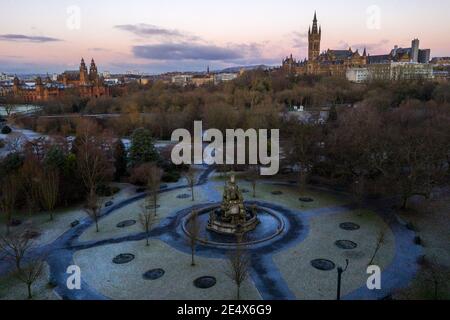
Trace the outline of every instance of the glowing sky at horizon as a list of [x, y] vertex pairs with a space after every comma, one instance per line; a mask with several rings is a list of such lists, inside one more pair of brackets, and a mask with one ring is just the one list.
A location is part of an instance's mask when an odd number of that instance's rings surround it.
[[[87, 60], [94, 56], [101, 71], [123, 72], [127, 70], [138, 70], [149, 73], [172, 71], [204, 70], [208, 64], [213, 69], [239, 65], [260, 64], [276, 65], [281, 63], [281, 59], [291, 53], [297, 58], [304, 58], [307, 53], [307, 40], [305, 36], [316, 9], [323, 30], [322, 39], [322, 49], [368, 48], [370, 54], [381, 54], [389, 52], [394, 45], [409, 47], [413, 38], [418, 37], [421, 41], [421, 48], [431, 48], [433, 56], [450, 56], [450, 22], [448, 18], [450, 2], [442, 0], [386, 0], [334, 1], [328, 0], [310, 1], [288, 0], [229, 0], [225, 1], [209, 0], [130, 0], [126, 1], [100, 0], [93, 1], [83, 0], [36, 1], [26, 0], [2, 0], [0, 14], [0, 71], [13, 73], [36, 72], [60, 72], [67, 69], [76, 69], [82, 56]], [[380, 8], [380, 29], [367, 28], [367, 8], [374, 4]], [[68, 15], [67, 8], [75, 5], [80, 8], [80, 29], [71, 30], [67, 26]]]

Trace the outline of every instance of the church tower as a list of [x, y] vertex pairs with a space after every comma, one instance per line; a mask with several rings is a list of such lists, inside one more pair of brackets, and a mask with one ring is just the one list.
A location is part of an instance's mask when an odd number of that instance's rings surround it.
[[94, 82], [98, 80], [98, 70], [96, 65], [94, 59], [92, 59], [91, 62], [89, 73], [89, 77], [90, 81]]
[[309, 50], [308, 57], [309, 61], [313, 61], [317, 59], [319, 57], [320, 53], [321, 31], [321, 27], [318, 27], [318, 23], [316, 14], [315, 12], [313, 22], [312, 31], [310, 27], [308, 33], [308, 35]]
[[82, 58], [80, 66], [80, 84], [83, 85], [84, 85], [88, 84], [88, 72], [84, 59]]

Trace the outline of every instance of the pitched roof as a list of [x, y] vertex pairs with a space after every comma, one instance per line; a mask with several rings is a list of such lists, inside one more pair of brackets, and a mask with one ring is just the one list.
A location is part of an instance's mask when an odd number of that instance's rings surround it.
[[391, 55], [376, 55], [372, 56], [368, 56], [368, 62], [369, 64], [386, 63], [391, 61], [392, 59]]

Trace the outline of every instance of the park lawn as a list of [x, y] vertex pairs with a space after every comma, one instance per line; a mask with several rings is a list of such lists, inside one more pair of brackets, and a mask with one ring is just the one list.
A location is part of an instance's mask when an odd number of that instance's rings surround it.
[[[21, 225], [15, 227], [11, 227], [11, 232], [21, 232], [27, 229], [37, 230], [40, 235], [34, 240], [34, 245], [45, 245], [51, 243], [71, 228], [70, 224], [75, 220], [83, 219], [86, 215], [80, 206], [76, 207], [60, 209], [53, 212], [54, 218], [52, 222], [48, 213], [44, 212], [40, 212], [32, 215], [23, 213], [19, 213], [13, 217], [22, 221]], [[3, 220], [0, 224], [0, 234], [6, 234], [6, 225]]]
[[[145, 205], [145, 201], [143, 198], [113, 212], [99, 221], [99, 226], [100, 232], [97, 232], [94, 224], [87, 229], [79, 238], [80, 241], [96, 241], [105, 239], [122, 237], [127, 235], [140, 233], [144, 231], [140, 222], [139, 216], [143, 211], [143, 206]], [[195, 201], [192, 201], [191, 194], [191, 190], [187, 188], [165, 192], [160, 195], [158, 201], [159, 208], [157, 208], [157, 217], [153, 227], [156, 227], [161, 221], [177, 211], [189, 206], [207, 202], [207, 200], [200, 191], [200, 188], [194, 187], [194, 193]], [[117, 224], [126, 220], [135, 220], [137, 224], [124, 228], [118, 228]], [[177, 196], [183, 194], [190, 195], [185, 199], [178, 199]]]
[[[450, 212], [450, 196], [447, 195], [438, 200], [420, 201], [411, 205], [412, 209], [405, 212], [399, 212], [399, 215], [413, 226], [417, 234], [422, 240], [426, 263], [421, 265], [421, 270], [413, 280], [408, 288], [400, 290], [393, 295], [394, 299], [431, 300], [435, 299], [444, 300], [450, 300], [450, 234], [449, 230]], [[437, 289], [435, 292], [435, 280], [438, 282]]]
[[[196, 266], [191, 266], [191, 254], [180, 252], [161, 241], [152, 239], [149, 247], [145, 246], [145, 241], [130, 242], [101, 246], [76, 252], [74, 256], [74, 262], [81, 267], [84, 280], [99, 292], [112, 299], [139, 300], [164, 300], [168, 299], [181, 300], [230, 300], [235, 298], [236, 286], [227, 275], [229, 268], [227, 259], [214, 259], [196, 256]], [[246, 300], [260, 300], [261, 296], [249, 277], [241, 287], [241, 299]], [[208, 289], [199, 289], [194, 286], [193, 281], [201, 276], [214, 276], [217, 280], [216, 285]], [[112, 263], [112, 259], [117, 255], [123, 253], [131, 253], [135, 255], [135, 259], [128, 264], [116, 265]], [[159, 267], [165, 271], [164, 275], [159, 279], [151, 281], [143, 279], [143, 274], [148, 271]]]
[[[319, 208], [326, 207], [338, 206], [347, 204], [351, 202], [348, 198], [342, 196], [339, 197], [334, 194], [307, 188], [301, 192], [299, 190], [297, 186], [281, 185], [275, 185], [275, 184], [259, 182], [256, 187], [256, 198], [253, 198], [253, 190], [250, 182], [243, 180], [238, 180], [238, 185], [242, 191], [245, 189], [249, 191], [248, 193], [243, 193], [244, 200], [249, 201], [256, 200], [269, 202], [273, 202], [291, 209], [302, 211], [306, 211]], [[303, 202], [299, 200], [300, 197], [307, 198], [312, 198], [314, 202]], [[216, 185], [216, 190], [223, 193], [223, 185]], [[275, 195], [271, 193], [275, 191], [281, 191], [282, 195]]]
[[[19, 281], [13, 273], [0, 277], [0, 300], [28, 300], [27, 286], [23, 283]], [[33, 300], [58, 300], [59, 298], [54, 292], [54, 290], [48, 285], [49, 268], [47, 264], [45, 264], [43, 271], [41, 275], [33, 285], [32, 288]]]

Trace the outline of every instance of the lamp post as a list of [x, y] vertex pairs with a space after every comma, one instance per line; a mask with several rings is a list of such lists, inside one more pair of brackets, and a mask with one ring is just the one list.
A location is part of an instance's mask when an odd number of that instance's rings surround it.
[[341, 285], [342, 275], [347, 269], [349, 264], [349, 260], [347, 258], [346, 261], [346, 266], [344, 270], [342, 267], [338, 267], [337, 269], [338, 273], [337, 286], [337, 299], [338, 301], [341, 300]]

